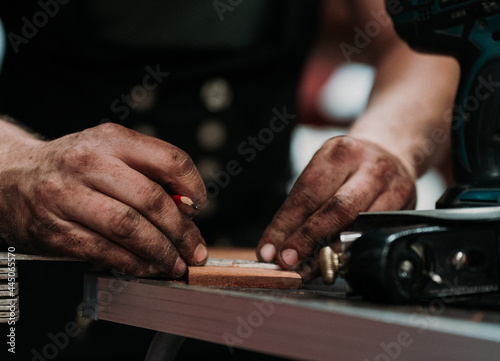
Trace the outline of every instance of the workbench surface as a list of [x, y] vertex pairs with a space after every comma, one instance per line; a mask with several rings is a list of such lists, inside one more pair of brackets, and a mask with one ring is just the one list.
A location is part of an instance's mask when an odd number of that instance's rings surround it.
[[342, 283], [330, 288], [314, 283], [298, 290], [250, 289], [241, 288], [227, 289], [188, 285], [180, 282], [143, 279], [124, 279], [116, 275], [88, 274], [85, 281], [85, 297], [87, 306], [95, 320], [105, 320], [208, 341], [225, 345], [229, 348], [242, 348], [301, 360], [376, 361], [400, 359], [407, 361], [436, 360], [443, 361], [498, 360], [500, 353], [500, 307], [492, 299], [464, 302], [453, 297], [419, 304], [405, 305], [384, 305], [369, 303], [356, 297], [346, 296]]

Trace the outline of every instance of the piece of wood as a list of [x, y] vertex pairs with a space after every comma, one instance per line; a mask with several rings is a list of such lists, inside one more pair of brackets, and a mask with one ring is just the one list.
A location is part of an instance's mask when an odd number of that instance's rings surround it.
[[[219, 287], [238, 287], [261, 288], [292, 289], [298, 289], [302, 287], [302, 281], [300, 276], [293, 271], [252, 268], [236, 267], [203, 266], [199, 267], [188, 267], [187, 283], [193, 285], [197, 285]], [[253, 261], [257, 261], [255, 248], [229, 247], [209, 247], [209, 257], [220, 259], [232, 259]]]
[[218, 287], [239, 287], [262, 288], [291, 289], [298, 289], [302, 287], [302, 281], [300, 276], [295, 271], [261, 269], [257, 268], [225, 267], [203, 266], [198, 267], [188, 267], [187, 283], [191, 285], [198, 285]]
[[208, 248], [209, 254], [209, 258], [230, 259], [237, 259], [244, 260], [257, 261], [256, 252], [255, 248], [240, 247], [216, 246], [212, 246]]

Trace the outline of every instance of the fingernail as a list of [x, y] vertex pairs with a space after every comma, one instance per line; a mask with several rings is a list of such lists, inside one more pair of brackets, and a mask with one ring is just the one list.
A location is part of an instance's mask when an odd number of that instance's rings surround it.
[[175, 274], [180, 275], [184, 274], [186, 272], [187, 268], [187, 266], [183, 259], [181, 257], [177, 258], [177, 259], [173, 270]]
[[203, 244], [199, 244], [195, 250], [194, 255], [195, 262], [198, 264], [203, 262], [207, 259], [208, 255], [208, 251], [206, 247]]
[[294, 267], [297, 266], [298, 262], [298, 254], [296, 250], [294, 249], [286, 249], [281, 252], [281, 257], [283, 261], [286, 265], [290, 267]]
[[274, 245], [272, 244], [265, 244], [260, 250], [259, 252], [262, 259], [267, 262], [272, 262], [274, 259], [276, 255], [276, 250]]

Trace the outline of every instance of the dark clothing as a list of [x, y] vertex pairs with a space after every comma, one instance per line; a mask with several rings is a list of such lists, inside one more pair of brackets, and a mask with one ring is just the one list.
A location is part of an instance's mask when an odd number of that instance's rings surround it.
[[[317, 2], [309, 0], [192, 1], [135, 0], [39, 0], [35, 1], [1, 0], [0, 13], [7, 36], [7, 50], [0, 76], [0, 111], [48, 138], [55, 138], [109, 121], [150, 133], [185, 150], [199, 167], [207, 185], [208, 197], [207, 211], [195, 220], [208, 244], [230, 241], [237, 245], [255, 246], [262, 231], [284, 199], [289, 178], [289, 139], [295, 113], [295, 93], [302, 65], [315, 30]], [[48, 332], [58, 332], [73, 315], [81, 297], [81, 275], [85, 267], [79, 266], [62, 276], [58, 265], [25, 266], [20, 276], [22, 302], [26, 303], [44, 287], [58, 285], [39, 307], [44, 310], [60, 309], [59, 318], [53, 317], [51, 326], [33, 325], [35, 318], [33, 305], [22, 305], [22, 329], [37, 328], [25, 345], [27, 350], [43, 346]], [[84, 358], [95, 351], [85, 350], [86, 342], [74, 340], [56, 359], [64, 359], [65, 354], [76, 360], [75, 351]], [[118, 344], [110, 347], [105, 359], [133, 359], [130, 350], [121, 350], [128, 342], [116, 337]], [[125, 327], [97, 323], [96, 329], [112, 328], [114, 334]], [[60, 296], [67, 287], [69, 303], [60, 305]], [[217, 142], [210, 136], [215, 124]], [[199, 134], [208, 123], [208, 134]], [[135, 333], [129, 330], [125, 334], [134, 339]], [[99, 345], [90, 333], [89, 339]]]

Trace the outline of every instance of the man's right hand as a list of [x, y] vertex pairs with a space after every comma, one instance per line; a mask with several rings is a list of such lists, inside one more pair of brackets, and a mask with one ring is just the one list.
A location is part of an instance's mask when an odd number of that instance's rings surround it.
[[189, 197], [201, 207], [206, 198], [206, 189], [194, 164], [186, 153], [172, 145], [115, 124], [108, 123], [51, 141], [42, 141], [32, 137], [10, 124], [0, 121], [1, 136], [3, 143], [0, 147], [0, 232], [7, 242], [19, 251], [76, 257], [138, 276], [145, 276], [163, 273], [172, 278], [177, 278], [186, 272], [187, 266], [203, 264], [208, 256], [205, 242], [191, 218], [180, 211], [169, 194], [179, 194]]

